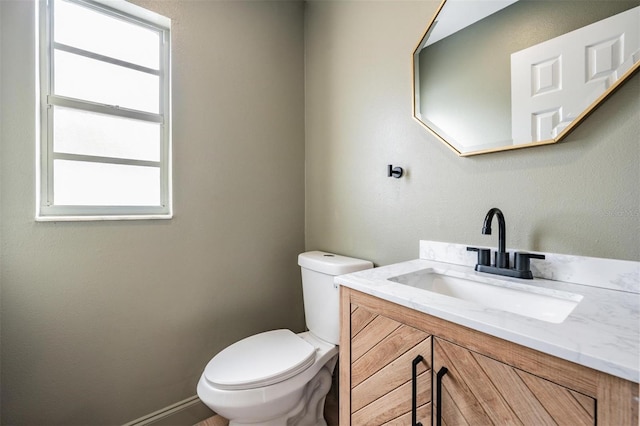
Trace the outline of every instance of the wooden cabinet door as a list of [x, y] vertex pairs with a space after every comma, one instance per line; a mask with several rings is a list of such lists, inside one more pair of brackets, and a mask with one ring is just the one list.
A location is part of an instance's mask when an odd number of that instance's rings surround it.
[[431, 356], [432, 350], [431, 337], [426, 333], [361, 307], [352, 306], [351, 321], [351, 424], [371, 426], [380, 425], [410, 425], [412, 418], [412, 407], [413, 363], [419, 355], [424, 358], [416, 362], [416, 393], [417, 421], [427, 426], [431, 418]]
[[433, 360], [434, 386], [437, 392], [437, 372], [444, 367], [449, 371], [442, 376], [441, 394], [434, 397], [436, 402], [440, 400], [440, 407], [434, 407], [434, 425], [438, 424], [438, 413], [441, 413], [441, 424], [446, 426], [463, 425], [564, 425], [572, 426], [595, 425], [595, 399], [569, 389], [446, 341], [439, 338], [434, 338], [434, 356]]

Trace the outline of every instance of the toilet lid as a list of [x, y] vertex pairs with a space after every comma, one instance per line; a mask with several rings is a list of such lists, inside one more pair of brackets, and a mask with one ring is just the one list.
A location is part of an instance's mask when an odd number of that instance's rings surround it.
[[315, 360], [315, 348], [310, 344], [289, 330], [281, 329], [266, 332], [251, 336], [235, 343], [217, 354], [206, 366], [204, 374], [207, 380], [220, 389], [230, 390], [249, 389], [275, 384], [294, 376], [308, 368]]

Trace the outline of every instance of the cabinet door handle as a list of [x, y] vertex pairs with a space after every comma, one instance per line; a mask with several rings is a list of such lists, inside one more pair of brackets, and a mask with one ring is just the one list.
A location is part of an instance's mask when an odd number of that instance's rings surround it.
[[442, 420], [442, 398], [441, 396], [442, 392], [442, 380], [443, 376], [447, 374], [449, 370], [445, 367], [443, 367], [436, 373], [436, 426], [441, 426]]
[[412, 426], [423, 426], [421, 422], [417, 422], [417, 365], [424, 360], [423, 356], [419, 355], [412, 361]]

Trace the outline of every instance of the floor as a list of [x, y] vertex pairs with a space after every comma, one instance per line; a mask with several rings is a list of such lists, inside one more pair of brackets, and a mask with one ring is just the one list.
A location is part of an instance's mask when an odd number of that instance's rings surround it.
[[227, 426], [229, 423], [229, 421], [225, 419], [218, 415], [209, 418], [195, 425], [196, 426]]
[[[338, 382], [335, 380], [326, 398], [325, 405], [325, 419], [327, 422], [327, 426], [339, 426], [338, 403]], [[194, 426], [228, 426], [229, 421], [220, 416], [216, 415], [199, 423]]]

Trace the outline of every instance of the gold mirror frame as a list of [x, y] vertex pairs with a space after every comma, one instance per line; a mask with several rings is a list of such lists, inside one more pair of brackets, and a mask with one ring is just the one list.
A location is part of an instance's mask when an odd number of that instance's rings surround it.
[[[502, 151], [556, 143], [562, 140], [608, 97], [619, 88], [634, 74], [640, 69], [640, 62], [637, 57], [630, 67], [614, 81], [610, 81], [608, 87], [600, 94], [583, 110], [571, 117], [571, 121], [553, 137], [522, 143], [499, 146], [484, 146], [478, 149], [471, 148], [466, 150], [443, 130], [428, 119], [422, 119], [420, 99], [426, 99], [420, 92], [420, 53], [423, 49], [439, 19], [443, 20], [447, 16], [442, 12], [446, 12], [444, 5], [455, 2], [451, 0], [442, 0], [420, 41], [413, 52], [413, 116], [419, 123], [460, 156], [468, 156]], [[483, 123], [483, 127], [479, 128], [478, 134], [492, 126], [491, 122]], [[457, 114], [451, 120], [459, 123], [460, 118]], [[509, 33], [510, 38], [516, 38], [519, 34]], [[639, 9], [638, 13], [640, 16], [640, 6], [631, 9]], [[508, 118], [511, 123], [513, 112]], [[511, 91], [510, 87], [506, 87], [506, 91]], [[523, 2], [532, 0], [522, 0]], [[631, 1], [630, 3], [640, 3]]]

